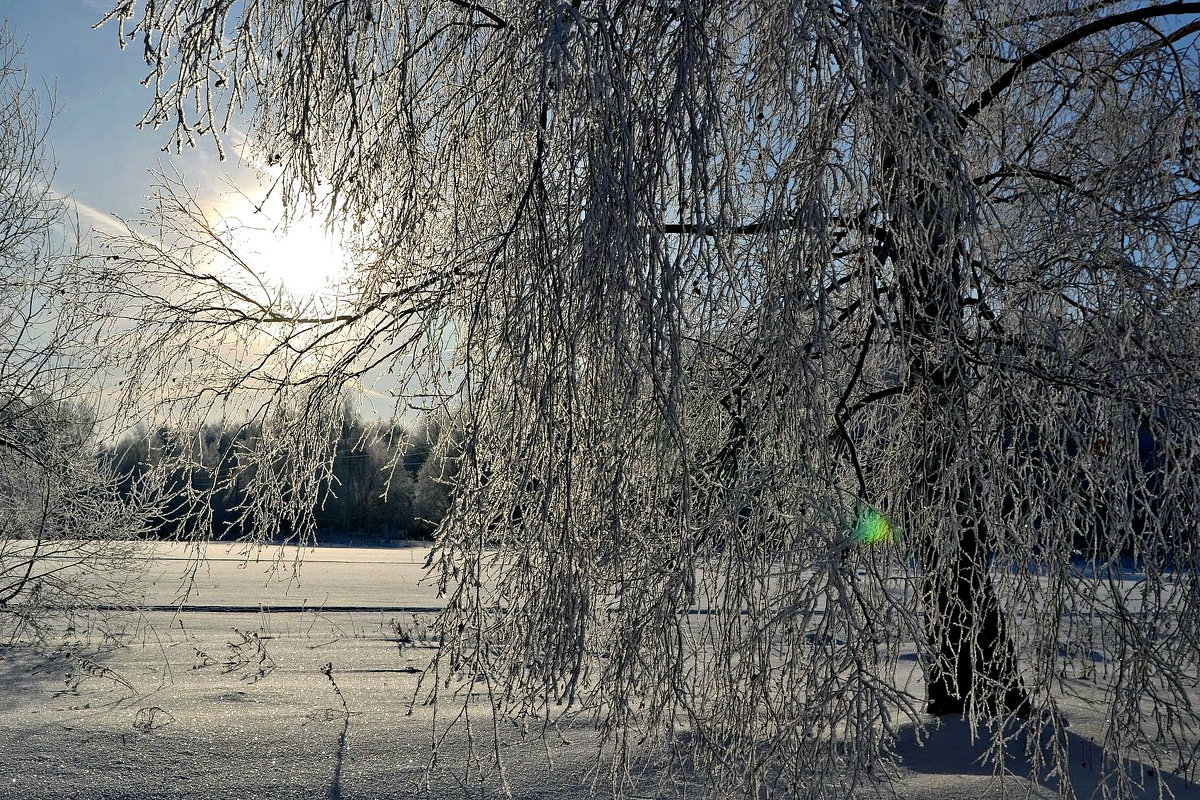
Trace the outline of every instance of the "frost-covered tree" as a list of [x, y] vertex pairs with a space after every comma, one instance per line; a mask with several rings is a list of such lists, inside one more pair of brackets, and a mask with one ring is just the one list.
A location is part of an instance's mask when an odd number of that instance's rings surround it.
[[[338, 300], [287, 305], [238, 276], [255, 271], [224, 246], [209, 215], [177, 190], [161, 193], [154, 222], [169, 237], [116, 240], [114, 249], [144, 280], [135, 293], [150, 343], [140, 370], [163, 403], [187, 413], [209, 398], [197, 383], [164, 396], [183, 357], [279, 423], [268, 457], [308, 457], [348, 390], [387, 371], [397, 393], [441, 394], [447, 426], [463, 433], [453, 505], [439, 532], [437, 556], [450, 594], [438, 667], [489, 678], [493, 710], [552, 717], [565, 707], [588, 711], [612, 747], [618, 785], [639, 742], [669, 742], [679, 770], [699, 768], [717, 786], [844, 795], [887, 750], [896, 721], [931, 713], [1055, 720], [1055, 700], [1074, 686], [1062, 654], [1100, 646], [1123, 667], [1091, 700], [1110, 704], [1108, 745], [1118, 755], [1161, 759], [1154, 736], [1175, 742], [1186, 764], [1200, 724], [1190, 704], [1200, 646], [1197, 616], [1200, 270], [1197, 258], [1197, 3], [904, 0], [847, 2], [632, 0], [341, 0], [128, 0], [111, 13], [126, 40], [143, 46], [156, 96], [143, 122], [166, 126], [176, 146], [217, 131], [246, 104], [253, 144], [289, 208], [319, 207], [355, 256]], [[924, 697], [905, 688], [899, 648], [916, 640]], [[1143, 577], [1129, 587], [1119, 581], [1121, 559], [1134, 559]]]
[[46, 144], [48, 117], [42, 112], [37, 89], [30, 87], [8, 27], [0, 27], [0, 643], [36, 641], [48, 632], [61, 633], [61, 623], [102, 606], [126, 603], [137, 571], [132, 541], [141, 529], [130, 504], [118, 499], [110, 477], [97, 459], [94, 410], [87, 405], [101, 320], [110, 319], [113, 310], [92, 279], [96, 276], [78, 246], [69, 204], [51, 189], [52, 170]]

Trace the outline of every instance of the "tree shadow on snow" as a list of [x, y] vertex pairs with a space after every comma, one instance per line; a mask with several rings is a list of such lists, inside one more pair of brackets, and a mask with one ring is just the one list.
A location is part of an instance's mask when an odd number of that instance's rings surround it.
[[59, 665], [50, 663], [42, 653], [6, 644], [0, 644], [0, 685], [4, 685], [4, 691], [0, 693], [0, 712], [13, 712], [28, 705], [33, 697], [40, 699], [49, 696], [52, 685], [56, 688], [64, 685]]
[[[902, 766], [913, 772], [938, 775], [968, 775], [989, 776], [997, 773], [996, 766], [988, 755], [995, 735], [984, 729], [972, 734], [971, 725], [961, 718], [944, 718], [924, 727], [908, 725], [902, 727], [895, 743], [895, 752]], [[1117, 763], [1096, 743], [1065, 728], [1060, 752], [1068, 759], [1066, 767], [1076, 798], [1102, 797], [1101, 784], [1106, 783], [1114, 790], [1121, 773]], [[1035, 776], [1028, 745], [1030, 732], [1015, 729], [1004, 744], [1003, 773], [1034, 781], [1054, 791], [1059, 789], [1059, 777], [1053, 773], [1056, 764], [1052, 736], [1049, 729], [1041, 734], [1040, 742], [1043, 764]], [[1161, 773], [1155, 766], [1136, 760], [1124, 760], [1124, 773], [1133, 788], [1134, 797], [1161, 798], [1160, 788], [1169, 789], [1177, 798], [1197, 796], [1200, 786], [1188, 779], [1186, 768], [1179, 774]]]
[[334, 771], [329, 790], [329, 800], [342, 800], [342, 778], [350, 716], [347, 712], [343, 717], [343, 727], [340, 734], [335, 759]]
[[104, 653], [80, 650], [64, 646], [56, 649], [45, 649], [31, 645], [0, 643], [0, 712], [9, 713], [25, 710], [42, 710], [48, 701], [55, 701], [56, 707], [68, 703], [70, 698], [86, 698], [87, 705], [78, 708], [116, 706], [137, 695], [134, 686], [118, 672], [93, 659], [101, 659]]

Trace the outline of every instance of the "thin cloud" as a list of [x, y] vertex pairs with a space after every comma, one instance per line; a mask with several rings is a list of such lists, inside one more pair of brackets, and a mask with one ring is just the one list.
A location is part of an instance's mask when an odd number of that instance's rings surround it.
[[275, 177], [280, 170], [276, 167], [272, 167], [263, 160], [257, 157], [256, 149], [250, 135], [236, 125], [230, 125], [227, 135], [231, 150], [236, 153], [241, 163], [266, 176]]
[[112, 214], [105, 212], [73, 198], [73, 203], [82, 221], [86, 219], [92, 230], [117, 235], [125, 234], [129, 232], [128, 228], [119, 218]]
[[106, 14], [113, 9], [114, 5], [113, 0], [80, 0], [81, 4], [88, 8], [98, 12], [102, 15]]
[[55, 202], [62, 203], [83, 223], [82, 228], [118, 235], [128, 233], [129, 229], [120, 218], [114, 214], [104, 212], [97, 208], [79, 200], [73, 194], [60, 192], [54, 187], [39, 182], [39, 189]]

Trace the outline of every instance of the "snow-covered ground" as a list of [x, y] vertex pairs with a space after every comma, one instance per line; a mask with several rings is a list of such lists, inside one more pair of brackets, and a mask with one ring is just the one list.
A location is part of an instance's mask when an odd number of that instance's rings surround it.
[[[110, 645], [76, 630], [58, 650], [0, 649], [0, 798], [211, 798], [409, 798], [419, 789], [436, 798], [502, 795], [500, 779], [491, 768], [483, 779], [470, 765], [468, 730], [459, 724], [439, 743], [436, 767], [429, 771], [434, 741], [456, 709], [409, 705], [433, 645], [421, 635], [439, 601], [434, 587], [424, 579], [425, 548], [372, 549], [328, 548], [304, 552], [298, 577], [290, 568], [298, 552], [245, 554], [224, 545], [213, 545], [191, 579], [193, 589], [177, 613], [180, 582], [195, 565], [183, 548], [163, 545], [152, 554], [155, 583], [143, 600], [152, 610], [129, 622]], [[919, 743], [915, 730], [903, 730], [899, 747], [904, 766], [896, 787], [905, 798], [1057, 797], [1052, 784], [1033, 780], [1018, 753], [1010, 765], [1017, 774], [1000, 781], [976, 761], [983, 750], [961, 723], [946, 723]], [[595, 739], [584, 726], [525, 734], [508, 725], [499, 731], [512, 795], [527, 798], [581, 798], [591, 796], [587, 773], [596, 756]], [[1096, 742], [1104, 726], [1102, 711], [1082, 700], [1064, 702], [1071, 770], [1079, 787], [1092, 783], [1103, 754]], [[487, 708], [482, 703], [469, 736], [488, 759]], [[1178, 798], [1200, 797], [1200, 790], [1174, 775], [1166, 783]], [[1158, 797], [1156, 781], [1150, 780], [1145, 797]], [[631, 794], [653, 795], [652, 784]]]
[[[418, 646], [399, 653], [387, 615], [308, 612], [265, 615], [203, 612], [175, 617], [159, 612], [149, 616], [155, 630], [107, 658], [95, 660], [110, 672], [92, 671], [67, 659], [37, 668], [34, 661], [9, 652], [0, 663], [0, 772], [0, 798], [228, 797], [232, 798], [407, 797], [416, 789], [431, 758], [432, 711], [419, 705], [409, 714], [409, 701], [429, 651]], [[564, 797], [576, 786], [589, 750], [581, 745], [552, 745], [561, 769], [547, 769], [543, 743], [507, 746], [521, 767], [511, 776], [518, 796]], [[466, 741], [458, 736], [442, 746], [432, 788], [438, 797], [461, 797]]]
[[214, 543], [203, 546], [200, 560], [194, 546], [172, 543], [151, 544], [151, 581], [142, 603], [158, 608], [177, 605], [186, 587], [185, 607], [266, 607], [278, 609], [338, 609], [357, 608], [431, 610], [442, 607], [432, 580], [426, 579], [425, 562], [430, 552], [427, 546], [388, 548], [319, 547], [315, 548], [277, 547], [248, 548], [238, 544]]

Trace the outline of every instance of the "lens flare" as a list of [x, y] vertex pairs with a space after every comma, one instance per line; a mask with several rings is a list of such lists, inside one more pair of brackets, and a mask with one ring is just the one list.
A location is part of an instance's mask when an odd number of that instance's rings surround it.
[[895, 538], [895, 532], [890, 522], [879, 512], [875, 508], [865, 507], [859, 511], [854, 530], [854, 539], [858, 544], [870, 546], [891, 543]]

